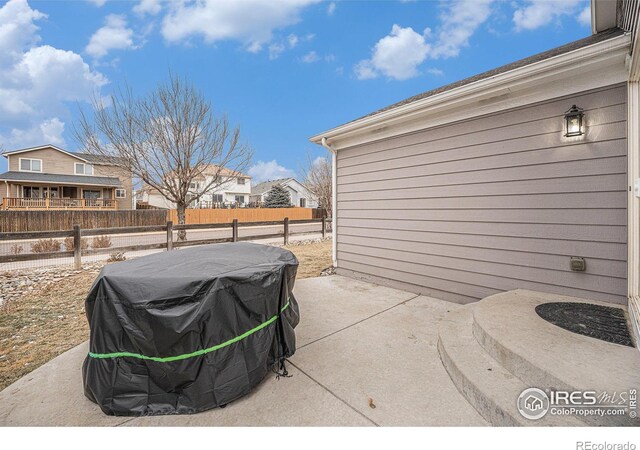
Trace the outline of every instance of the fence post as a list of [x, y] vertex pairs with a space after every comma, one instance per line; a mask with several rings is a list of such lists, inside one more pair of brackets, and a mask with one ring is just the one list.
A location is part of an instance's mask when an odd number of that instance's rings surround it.
[[237, 242], [238, 240], [238, 219], [233, 219], [232, 226], [232, 240], [233, 242]]
[[288, 245], [289, 243], [289, 219], [290, 218], [286, 217], [284, 219], [284, 245]]
[[326, 236], [326, 218], [324, 215], [322, 218], [322, 238], [324, 239]]
[[73, 231], [74, 253], [74, 269], [78, 270], [81, 269], [81, 249], [82, 251], [81, 244], [81, 231], [80, 226], [76, 224], [73, 227]]
[[173, 221], [167, 221], [166, 227], [167, 229], [167, 233], [166, 237], [167, 241], [167, 251], [172, 251], [173, 237]]

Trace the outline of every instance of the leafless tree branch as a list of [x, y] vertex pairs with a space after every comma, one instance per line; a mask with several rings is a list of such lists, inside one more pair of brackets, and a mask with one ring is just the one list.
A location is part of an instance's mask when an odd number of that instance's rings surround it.
[[313, 159], [310, 153], [307, 156], [307, 161], [306, 166], [301, 169], [301, 173], [306, 187], [318, 200], [320, 207], [325, 209], [328, 217], [331, 217], [332, 211], [332, 165], [330, 159], [326, 157]]
[[[171, 74], [168, 80], [143, 97], [136, 98], [128, 85], [118, 89], [110, 98], [110, 103], [106, 106], [102, 98], [94, 97], [92, 104], [93, 115], [92, 120], [81, 109], [78, 124], [74, 128], [74, 136], [86, 152], [102, 156], [159, 192], [168, 200], [176, 204], [179, 224], [185, 223], [185, 211], [189, 203], [200, 198], [203, 194], [220, 186], [229, 179], [245, 171], [252, 159], [253, 151], [248, 145], [241, 142], [240, 127], [231, 128], [226, 116], [216, 116], [210, 104], [199, 90], [183, 78]], [[206, 176], [211, 178], [197, 193], [190, 190], [191, 183]], [[222, 176], [224, 167], [230, 171]]]

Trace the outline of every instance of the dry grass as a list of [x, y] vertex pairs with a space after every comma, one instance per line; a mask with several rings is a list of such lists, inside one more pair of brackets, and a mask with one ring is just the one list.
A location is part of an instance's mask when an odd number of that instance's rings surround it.
[[45, 289], [36, 289], [9, 303], [4, 305], [0, 313], [0, 390], [21, 377], [58, 355], [88, 339], [89, 330], [84, 311], [84, 297], [98, 272], [92, 271], [75, 274], [50, 285]]
[[[17, 300], [3, 306], [0, 312], [0, 390], [55, 357], [88, 339], [89, 329], [84, 310], [84, 299], [98, 271], [86, 271], [65, 278], [43, 289], [36, 289], [25, 294]], [[322, 270], [331, 265], [331, 240], [318, 243], [285, 247], [294, 253], [299, 260], [298, 279], [318, 276]]]
[[299, 279], [319, 276], [321, 271], [332, 265], [332, 242], [328, 240], [323, 242], [294, 246], [286, 246], [285, 248], [293, 252], [299, 260], [299, 266], [296, 279]]

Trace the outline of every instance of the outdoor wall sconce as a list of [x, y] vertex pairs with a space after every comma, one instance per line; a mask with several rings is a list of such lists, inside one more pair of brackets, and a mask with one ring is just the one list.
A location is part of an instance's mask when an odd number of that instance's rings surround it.
[[579, 136], [583, 134], [583, 118], [584, 116], [583, 109], [579, 108], [575, 105], [571, 105], [573, 106], [567, 111], [565, 113], [566, 130], [565, 137]]

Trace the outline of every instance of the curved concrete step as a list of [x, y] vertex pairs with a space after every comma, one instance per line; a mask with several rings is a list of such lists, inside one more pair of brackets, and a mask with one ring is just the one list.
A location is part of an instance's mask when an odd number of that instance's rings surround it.
[[[598, 392], [617, 393], [640, 387], [640, 354], [637, 349], [606, 342], [573, 333], [556, 326], [539, 317], [535, 311], [536, 305], [552, 301], [567, 302], [586, 302], [608, 306], [613, 305], [601, 302], [523, 290], [517, 290], [490, 296], [475, 304], [473, 311], [473, 334], [482, 349], [513, 375], [519, 378], [526, 386], [547, 389], [574, 391], [594, 390]], [[640, 426], [640, 419], [631, 419], [628, 415], [620, 416], [587, 416], [580, 419], [590, 425], [627, 426]]]
[[528, 387], [519, 379], [504, 368], [485, 351], [476, 340], [472, 333], [473, 316], [471, 308], [468, 306], [449, 313], [443, 320], [439, 331], [438, 350], [442, 361], [453, 382], [457, 388], [482, 417], [493, 425], [502, 426], [579, 426], [584, 424], [572, 417], [555, 417], [547, 416], [539, 420], [531, 421], [521, 416], [517, 409], [517, 400], [522, 391]]

